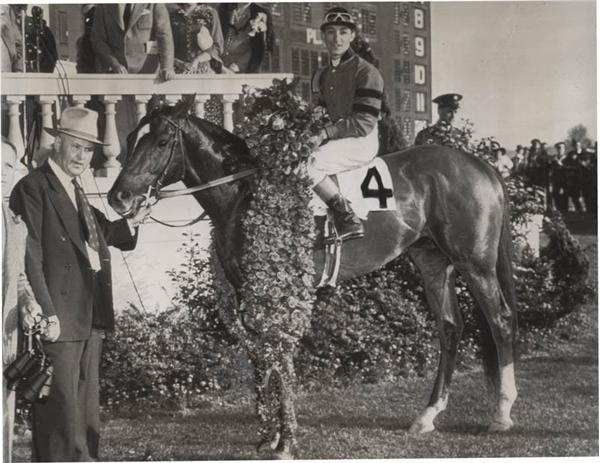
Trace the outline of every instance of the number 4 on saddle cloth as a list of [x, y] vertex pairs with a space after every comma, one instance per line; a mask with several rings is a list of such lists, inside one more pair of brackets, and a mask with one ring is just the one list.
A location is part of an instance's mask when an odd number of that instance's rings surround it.
[[[396, 210], [393, 192], [392, 180], [386, 163], [380, 158], [376, 158], [368, 164], [359, 168], [337, 174], [333, 177], [337, 182], [341, 193], [352, 205], [353, 210], [361, 220], [366, 220], [369, 211]], [[310, 205], [315, 216], [327, 216], [328, 208], [325, 204], [317, 195], [313, 195]]]
[[[361, 220], [366, 220], [369, 212], [374, 211], [392, 211], [396, 209], [393, 191], [393, 185], [390, 173], [386, 163], [380, 158], [376, 158], [368, 164], [359, 168], [337, 174], [333, 178], [337, 181], [340, 192], [351, 204], [354, 211]], [[317, 220], [318, 224], [323, 224], [322, 236], [325, 247], [325, 261], [322, 276], [318, 287], [335, 286], [337, 280], [341, 258], [342, 242], [336, 238], [334, 222], [329, 216], [331, 212], [324, 202], [315, 194], [310, 204], [316, 218], [327, 216], [327, 220]]]

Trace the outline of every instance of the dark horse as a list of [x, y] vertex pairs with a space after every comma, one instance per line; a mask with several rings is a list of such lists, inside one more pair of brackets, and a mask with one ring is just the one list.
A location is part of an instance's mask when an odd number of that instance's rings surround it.
[[[340, 279], [349, 279], [378, 269], [407, 250], [422, 273], [427, 302], [438, 324], [441, 352], [437, 375], [429, 403], [409, 428], [413, 432], [422, 433], [434, 430], [434, 418], [447, 407], [450, 380], [454, 369], [463, 324], [455, 292], [456, 271], [464, 277], [484, 317], [482, 336], [485, 372], [497, 400], [489, 431], [504, 431], [511, 427], [511, 408], [517, 396], [513, 364], [513, 344], [516, 326], [516, 302], [511, 258], [512, 250], [507, 192], [499, 176], [492, 167], [472, 155], [441, 146], [425, 145], [410, 148], [384, 157], [393, 179], [397, 211], [382, 211], [369, 213], [365, 238], [344, 243], [340, 273]], [[131, 133], [129, 151], [122, 170], [109, 193], [109, 203], [120, 215], [129, 216], [142, 204], [149, 188], [159, 189], [180, 180], [188, 187], [198, 186], [223, 177], [236, 169], [243, 170], [253, 164], [246, 145], [242, 140], [218, 126], [189, 115], [189, 106], [181, 104], [175, 107], [165, 107], [147, 115], [137, 128], [149, 124], [151, 129], [134, 144], [137, 132]], [[195, 198], [212, 220], [217, 258], [233, 288], [241, 287], [239, 265], [243, 240], [242, 219], [249, 205], [250, 191], [246, 179], [195, 192]], [[294, 444], [295, 415], [292, 401], [293, 394], [285, 393], [281, 399], [280, 424], [273, 446], [277, 451], [276, 456], [289, 456]], [[316, 275], [320, 274], [324, 261], [324, 250], [317, 248], [313, 251]]]

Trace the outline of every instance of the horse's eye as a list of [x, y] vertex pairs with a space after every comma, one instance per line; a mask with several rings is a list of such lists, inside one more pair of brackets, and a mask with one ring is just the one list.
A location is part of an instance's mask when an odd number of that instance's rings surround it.
[[163, 147], [167, 146], [168, 142], [168, 140], [161, 140], [158, 144], [158, 146], [162, 148]]

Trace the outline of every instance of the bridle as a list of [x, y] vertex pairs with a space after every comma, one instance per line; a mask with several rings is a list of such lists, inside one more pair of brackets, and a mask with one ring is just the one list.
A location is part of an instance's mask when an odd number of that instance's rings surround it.
[[[171, 166], [175, 159], [175, 149], [178, 144], [182, 155], [181, 156], [180, 170], [176, 178], [175, 182], [183, 179], [185, 175], [187, 159], [183, 137], [184, 130], [179, 122], [176, 122], [167, 116], [159, 115], [159, 119], [163, 120], [175, 128], [175, 133], [176, 141], [171, 144], [169, 156], [161, 174], [154, 183], [148, 186], [148, 190], [144, 196], [147, 204], [154, 205], [161, 199], [187, 195], [241, 179], [254, 174], [258, 170], [255, 168], [249, 169], [236, 173], [193, 187], [175, 190], [162, 190], [163, 185], [169, 173]], [[181, 225], [173, 225], [159, 220], [151, 216], [149, 217], [156, 222], [169, 227], [183, 227], [192, 225], [207, 217], [207, 212], [203, 211], [201, 215], [189, 222]], [[141, 125], [136, 132], [136, 137], [141, 127]], [[188, 116], [184, 121], [189, 122]], [[153, 198], [154, 202], [150, 203]]]
[[[178, 144], [179, 146], [182, 158], [180, 165], [180, 171], [174, 182], [182, 180], [185, 174], [186, 159], [185, 152], [185, 146], [183, 140], [183, 130], [179, 122], [176, 122], [165, 116], [160, 115], [159, 118], [163, 120], [175, 128], [175, 133], [176, 141], [171, 144], [169, 156], [161, 174], [153, 184], [149, 185], [147, 192], [145, 196], [148, 203], [153, 196], [156, 201], [150, 205], [156, 204], [161, 198], [161, 190], [170, 170], [172, 164], [175, 158], [175, 149]], [[187, 116], [185, 121], [188, 121]]]

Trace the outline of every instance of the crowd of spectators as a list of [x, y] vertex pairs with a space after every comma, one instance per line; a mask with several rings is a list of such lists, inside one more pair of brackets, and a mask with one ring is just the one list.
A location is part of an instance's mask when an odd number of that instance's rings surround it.
[[[133, 4], [82, 4], [83, 35], [77, 40], [77, 72], [82, 73], [159, 73], [166, 81], [177, 73], [255, 73], [259, 71], [263, 58], [272, 50], [274, 40], [270, 11], [254, 3], [137, 3]], [[43, 17], [42, 8], [32, 7], [30, 17], [22, 13], [28, 5], [2, 5], [3, 71], [18, 72], [23, 70], [21, 22], [23, 16], [26, 22], [25, 49], [26, 70], [30, 72], [53, 72], [57, 57], [55, 40]]]
[[562, 212], [573, 211], [597, 214], [597, 143], [589, 143], [585, 149], [581, 141], [571, 140], [568, 148], [565, 142], [559, 141], [551, 148], [545, 143], [536, 138], [531, 141], [529, 148], [518, 144], [514, 153], [508, 154], [506, 150], [498, 145], [494, 149], [496, 160], [496, 166], [504, 178], [517, 174], [524, 175], [530, 183], [544, 189], [546, 194], [548, 208], [555, 208]]

